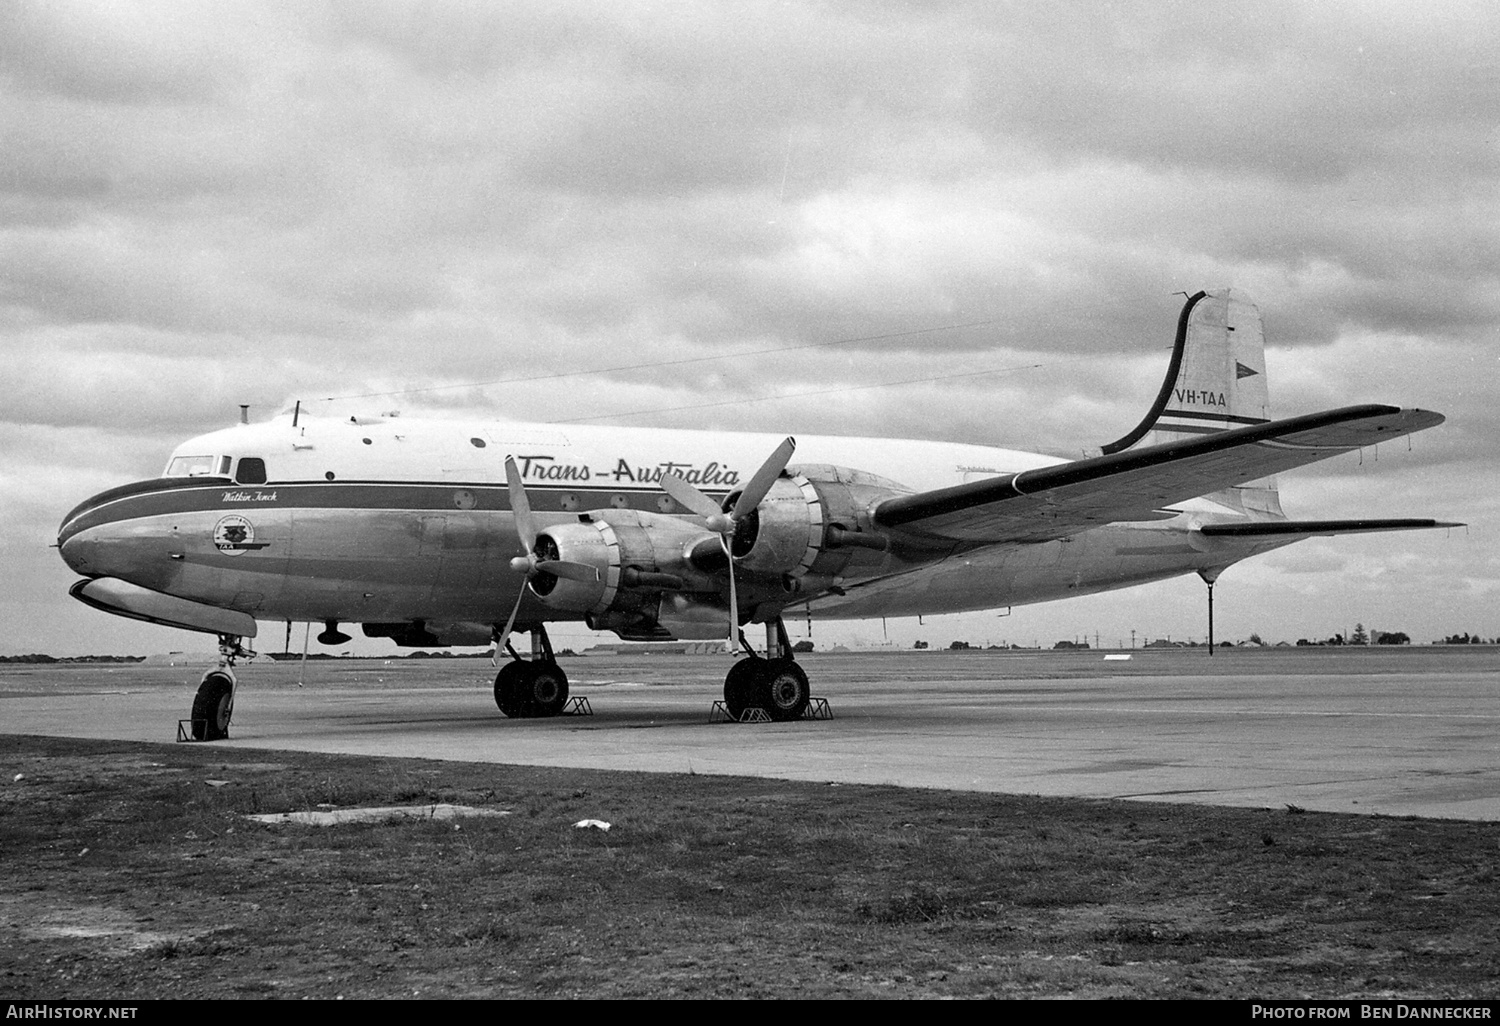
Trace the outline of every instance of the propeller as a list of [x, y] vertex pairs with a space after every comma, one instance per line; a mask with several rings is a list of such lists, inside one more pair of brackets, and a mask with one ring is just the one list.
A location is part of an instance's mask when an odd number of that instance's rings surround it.
[[727, 511], [695, 486], [673, 472], [664, 473], [660, 480], [661, 487], [674, 499], [692, 512], [704, 518], [707, 528], [719, 535], [729, 566], [729, 644], [732, 650], [736, 645], [739, 628], [737, 598], [732, 543], [738, 525], [756, 509], [785, 469], [795, 449], [795, 438], [787, 437], [753, 475], [739, 494], [732, 508]]
[[[529, 501], [514, 458], [507, 455], [505, 465], [510, 501], [518, 537], [525, 553], [510, 560], [511, 571], [524, 574], [527, 583], [540, 574], [550, 574], [556, 577], [591, 584], [599, 580], [599, 571], [592, 565], [566, 560], [542, 558], [536, 551], [538, 537]], [[524, 582], [505, 626], [497, 641], [494, 658], [497, 662], [501, 652], [506, 646], [526, 590]]]

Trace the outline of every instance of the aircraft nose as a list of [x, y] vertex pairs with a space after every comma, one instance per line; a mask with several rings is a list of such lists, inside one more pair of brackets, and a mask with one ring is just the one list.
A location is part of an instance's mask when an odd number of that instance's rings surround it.
[[80, 504], [65, 517], [58, 531], [58, 550], [65, 563], [80, 575], [92, 578], [113, 577], [153, 590], [164, 590], [181, 566], [174, 542], [175, 530], [162, 515], [164, 495], [170, 499], [170, 491], [155, 480], [128, 484], [103, 492]]
[[96, 570], [98, 550], [98, 544], [93, 531], [85, 531], [59, 537], [59, 548], [62, 559], [75, 572], [84, 576], [94, 576], [98, 571]]
[[125, 489], [113, 489], [92, 497], [71, 510], [59, 527], [58, 546], [61, 557], [71, 569], [83, 576], [95, 577], [114, 574], [119, 568], [107, 564], [118, 562], [116, 550], [129, 539], [128, 521], [109, 514], [104, 509]]

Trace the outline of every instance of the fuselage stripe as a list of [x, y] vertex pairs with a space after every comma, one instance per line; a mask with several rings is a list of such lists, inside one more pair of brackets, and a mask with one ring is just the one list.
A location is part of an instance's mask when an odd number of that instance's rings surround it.
[[[131, 485], [102, 494], [95, 503], [82, 505], [69, 516], [58, 533], [60, 541], [89, 528], [123, 520], [164, 515], [210, 511], [239, 512], [274, 509], [407, 510], [484, 514], [511, 511], [508, 487], [492, 482], [391, 482], [381, 481], [285, 482], [249, 486], [222, 482], [208, 485], [195, 481], [174, 486], [132, 489]], [[688, 512], [659, 489], [623, 489], [534, 485], [528, 483], [527, 496], [534, 511], [576, 513], [605, 508], [627, 508], [677, 516]], [[717, 500], [723, 494], [706, 493]]]

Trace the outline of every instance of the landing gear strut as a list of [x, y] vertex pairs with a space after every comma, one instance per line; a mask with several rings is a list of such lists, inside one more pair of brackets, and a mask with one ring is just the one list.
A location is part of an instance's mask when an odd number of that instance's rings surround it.
[[560, 715], [568, 701], [568, 679], [557, 663], [544, 626], [539, 624], [531, 629], [532, 651], [530, 660], [523, 660], [507, 642], [506, 648], [514, 659], [500, 668], [494, 683], [494, 695], [497, 706], [506, 716], [514, 718], [549, 717]]
[[240, 636], [219, 635], [219, 664], [204, 673], [192, 706], [191, 721], [191, 737], [197, 741], [209, 741], [227, 738], [233, 710], [236, 679], [233, 668], [238, 658], [252, 659], [255, 653], [243, 647]]
[[741, 642], [748, 656], [734, 664], [726, 676], [724, 686], [724, 703], [732, 720], [741, 720], [748, 709], [761, 708], [771, 720], [782, 722], [800, 719], [807, 708], [810, 698], [810, 687], [807, 676], [793, 658], [792, 651], [782, 620], [778, 617], [775, 621], [767, 623], [767, 656], [757, 656], [741, 634]]

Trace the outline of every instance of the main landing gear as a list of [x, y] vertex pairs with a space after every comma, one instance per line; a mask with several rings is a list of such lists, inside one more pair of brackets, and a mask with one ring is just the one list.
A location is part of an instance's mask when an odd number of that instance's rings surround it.
[[544, 626], [538, 624], [531, 630], [532, 652], [530, 660], [523, 660], [508, 642], [506, 647], [513, 659], [500, 668], [494, 683], [495, 701], [501, 712], [513, 718], [551, 717], [561, 714], [568, 701], [568, 679], [556, 661]]
[[211, 741], [227, 738], [233, 710], [236, 679], [233, 669], [237, 658], [252, 659], [255, 653], [243, 647], [239, 636], [219, 635], [219, 664], [204, 673], [192, 706], [189, 734], [194, 741]]
[[783, 622], [779, 617], [767, 626], [767, 656], [761, 657], [752, 650], [741, 632], [741, 642], [748, 656], [734, 664], [726, 676], [724, 686], [724, 704], [732, 720], [741, 721], [748, 710], [759, 708], [772, 720], [780, 722], [801, 719], [810, 702], [810, 686], [807, 676], [794, 660]]

